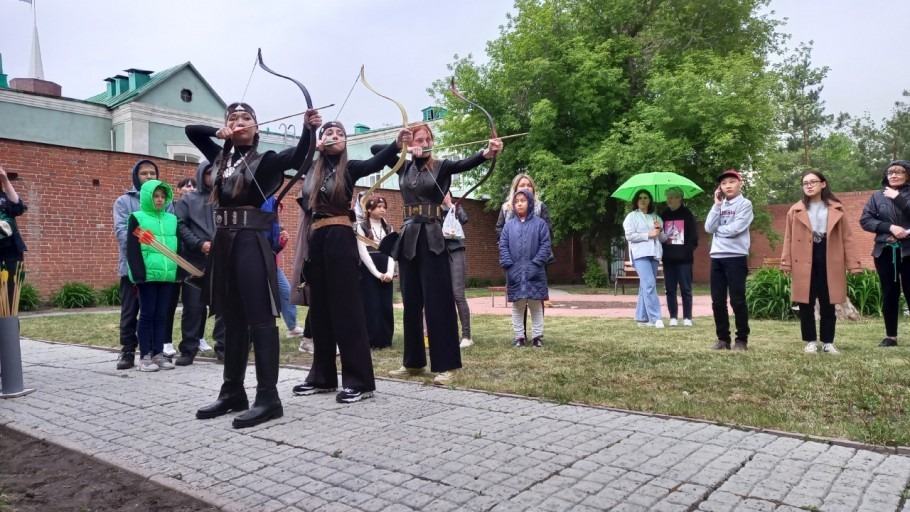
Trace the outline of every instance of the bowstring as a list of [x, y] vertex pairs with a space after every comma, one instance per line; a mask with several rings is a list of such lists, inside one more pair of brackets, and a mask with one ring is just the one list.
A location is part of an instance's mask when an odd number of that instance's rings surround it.
[[256, 59], [255, 59], [251, 70], [247, 82], [240, 100], [241, 104], [244, 101], [246, 93], [247, 93], [253, 76], [257, 67], [258, 61], [258, 55]]
[[351, 95], [359, 80], [360, 74], [359, 76], [359, 72], [355, 77], [354, 81], [349, 91], [337, 113], [334, 121], [337, 121], [339, 117]]

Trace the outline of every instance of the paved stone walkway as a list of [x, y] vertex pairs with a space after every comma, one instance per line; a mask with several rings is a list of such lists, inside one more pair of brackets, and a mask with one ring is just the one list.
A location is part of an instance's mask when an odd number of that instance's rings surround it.
[[[413, 382], [379, 381], [376, 399], [353, 405], [336, 404], [333, 395], [291, 397], [290, 387], [304, 378], [302, 370], [282, 369], [280, 386], [285, 418], [239, 432], [230, 427], [230, 416], [204, 421], [194, 419], [194, 410], [214, 397], [221, 381], [221, 367], [207, 362], [153, 374], [114, 370], [114, 352], [22, 340], [26, 385], [39, 390], [28, 396], [0, 402], [0, 423], [92, 455], [229, 510], [497, 511], [527, 510], [718, 511], [910, 511], [905, 498], [910, 480], [910, 458], [706, 424], [428, 386]], [[247, 383], [255, 383], [251, 365]]]

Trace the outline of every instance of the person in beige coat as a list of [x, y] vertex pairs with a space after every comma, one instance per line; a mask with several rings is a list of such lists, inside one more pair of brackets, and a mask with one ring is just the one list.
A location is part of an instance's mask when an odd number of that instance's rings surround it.
[[834, 305], [847, 302], [846, 271], [857, 274], [862, 270], [856, 244], [849, 243], [853, 235], [851, 225], [845, 217], [844, 208], [831, 191], [827, 180], [823, 174], [815, 169], [805, 172], [802, 178], [803, 198], [788, 210], [781, 261], [781, 269], [792, 276], [791, 299], [798, 304], [802, 338], [806, 343], [804, 351], [808, 353], [816, 353], [818, 339], [815, 322], [815, 301], [819, 301], [820, 321], [820, 336], [823, 352], [835, 354], [839, 352], [834, 345], [836, 317]]

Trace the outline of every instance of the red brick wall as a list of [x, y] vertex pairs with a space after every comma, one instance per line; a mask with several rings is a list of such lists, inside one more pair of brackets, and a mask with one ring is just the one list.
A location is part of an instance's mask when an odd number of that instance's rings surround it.
[[[850, 224], [854, 232], [853, 241], [858, 247], [863, 266], [867, 268], [875, 268], [871, 255], [874, 243], [874, 234], [864, 231], [859, 225], [859, 218], [865, 204], [872, 192], [868, 191], [838, 193], [836, 195], [844, 205], [847, 220]], [[781, 257], [781, 249], [780, 242], [772, 246], [767, 236], [753, 230], [750, 263], [750, 267], [760, 267], [764, 257], [777, 258]], [[703, 233], [703, 220], [700, 226], [701, 243], [696, 252], [696, 261], [694, 271], [694, 280], [698, 282], [707, 283], [710, 277], [710, 239]], [[773, 219], [771, 229], [777, 233], [782, 241], [787, 213], [792, 204], [778, 204], [765, 207]]]
[[[195, 176], [196, 165], [132, 154], [70, 148], [46, 144], [0, 139], [0, 160], [7, 171], [19, 173], [13, 185], [28, 206], [28, 212], [17, 220], [29, 250], [26, 256], [28, 279], [45, 297], [57, 291], [64, 282], [79, 281], [100, 289], [117, 282], [117, 247], [113, 232], [112, 206], [117, 197], [132, 186], [129, 172], [136, 160], [148, 157], [159, 166], [161, 178], [174, 186], [183, 177]], [[470, 221], [465, 227], [469, 277], [500, 281], [505, 276], [498, 265], [498, 251], [494, 228], [498, 213], [484, 211], [483, 202], [468, 200], [464, 203]], [[577, 240], [571, 240], [555, 248], [556, 262], [549, 270], [553, 282], [575, 281], [583, 270]], [[401, 198], [397, 191], [381, 191], [390, 204], [389, 220], [396, 226], [401, 226]], [[293, 201], [285, 200], [287, 206], [280, 219], [294, 237], [298, 209]], [[292, 239], [282, 259], [282, 267], [290, 273], [295, 243]], [[296, 190], [288, 196], [295, 197]]]

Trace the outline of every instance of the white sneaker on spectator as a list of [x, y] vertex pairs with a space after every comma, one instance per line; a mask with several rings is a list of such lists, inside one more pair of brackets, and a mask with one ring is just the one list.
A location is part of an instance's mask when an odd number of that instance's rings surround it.
[[293, 337], [302, 336], [304, 332], [304, 329], [298, 326], [296, 326], [292, 329], [288, 330], [286, 336], [290, 338], [291, 337]]
[[474, 342], [471, 338], [463, 338], [460, 343], [460, 348], [466, 348], [472, 346]]
[[174, 348], [172, 343], [166, 343], [163, 347], [163, 353], [166, 357], [170, 357], [175, 356], [177, 352]]
[[804, 352], [809, 353], [815, 353], [819, 350], [817, 348], [817, 344], [815, 341], [811, 341], [806, 343], [804, 350]]
[[199, 350], [205, 352], [213, 350], [211, 346], [209, 346], [204, 338], [200, 338], [199, 343]]
[[683, 325], [686, 327], [691, 327], [693, 326], [692, 321], [691, 319], [684, 319]]
[[678, 326], [678, 320], [675, 318], [670, 318], [669, 321], [669, 326], [673, 327]]
[[662, 320], [658, 319], [660, 320], [656, 320], [654, 324], [654, 327], [658, 329], [662, 329], [666, 327], [665, 326]]
[[839, 350], [835, 347], [833, 343], [824, 343], [823, 346], [823, 352], [831, 354], [840, 354]]
[[304, 353], [308, 353], [312, 354], [314, 351], [313, 340], [310, 338], [302, 337], [298, 350]]

